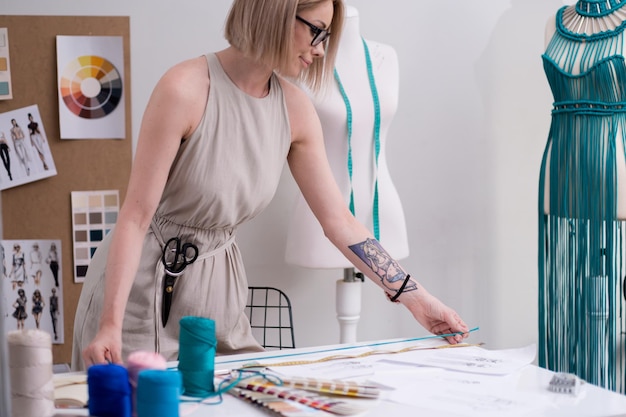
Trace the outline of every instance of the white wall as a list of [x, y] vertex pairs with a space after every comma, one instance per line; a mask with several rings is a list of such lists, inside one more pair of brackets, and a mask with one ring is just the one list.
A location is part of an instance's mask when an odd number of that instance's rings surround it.
[[[399, 53], [401, 84], [399, 109], [389, 136], [388, 163], [405, 208], [412, 256], [401, 263], [431, 291], [458, 310], [471, 326], [481, 326], [471, 340], [485, 342], [490, 348], [516, 347], [537, 341], [537, 187], [539, 168], [549, 124], [551, 97], [542, 69], [545, 24], [558, 8], [574, 1], [550, 0], [450, 0], [446, 1], [406, 0], [349, 0], [350, 4], [358, 8], [364, 37], [394, 46]], [[106, 2], [31, 0], [0, 0], [1, 13], [40, 15], [127, 15], [131, 17], [131, 60], [133, 141], [137, 137], [141, 116], [155, 82], [166, 69], [178, 61], [225, 47], [221, 29], [231, 0], [110, 0]], [[290, 208], [298, 191], [287, 170], [270, 208], [238, 233], [252, 285], [277, 285], [288, 293], [294, 304], [298, 346], [335, 343], [339, 340], [334, 301], [335, 280], [342, 278], [342, 270], [311, 270], [285, 265], [283, 257]], [[369, 281], [363, 288], [363, 309], [358, 335], [359, 340], [426, 335], [403, 308], [387, 302], [381, 291]], [[11, 50], [12, 54], [29, 52]]]

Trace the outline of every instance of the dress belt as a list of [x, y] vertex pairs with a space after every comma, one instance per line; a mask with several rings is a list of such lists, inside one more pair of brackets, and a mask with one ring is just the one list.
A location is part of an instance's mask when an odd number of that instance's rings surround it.
[[[233, 233], [223, 244], [214, 249], [204, 253], [199, 254], [197, 260], [205, 259], [213, 256], [222, 251], [233, 243], [235, 239], [235, 233]], [[165, 245], [165, 240], [153, 217], [150, 227], [154, 233], [157, 240], [162, 250]]]
[[555, 102], [553, 105], [553, 109], [552, 113], [584, 113], [607, 114], [622, 113], [626, 112], [626, 102], [613, 102], [591, 101], [567, 101]]

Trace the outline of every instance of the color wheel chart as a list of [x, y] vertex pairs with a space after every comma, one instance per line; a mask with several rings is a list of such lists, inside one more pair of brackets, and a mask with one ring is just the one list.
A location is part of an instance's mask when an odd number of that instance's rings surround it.
[[120, 74], [113, 64], [104, 58], [92, 55], [85, 55], [70, 61], [61, 75], [60, 82], [60, 94], [67, 108], [74, 114], [82, 118], [95, 119], [103, 117], [111, 113], [118, 105], [122, 96], [122, 80]]
[[128, 135], [126, 117], [128, 96], [126, 92], [128, 86], [124, 73], [129, 70], [125, 64], [125, 50], [123, 36], [66, 36], [56, 35], [57, 75], [57, 90], [61, 139], [126, 139]]
[[110, 231], [116, 223], [119, 211], [119, 190], [108, 190], [106, 191], [71, 192], [72, 212], [73, 238], [74, 272], [74, 282], [83, 282], [85, 278], [89, 264], [99, 244]]

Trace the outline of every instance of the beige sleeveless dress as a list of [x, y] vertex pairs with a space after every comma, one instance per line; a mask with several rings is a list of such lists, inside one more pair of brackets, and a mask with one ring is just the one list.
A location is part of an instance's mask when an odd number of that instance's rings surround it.
[[[181, 145], [172, 167], [159, 205], [144, 241], [140, 265], [129, 296], [123, 326], [123, 357], [137, 350], [158, 351], [169, 360], [177, 360], [180, 317], [186, 316], [208, 317], [216, 321], [217, 354], [229, 354], [263, 350], [251, 333], [249, 323], [243, 311], [247, 297], [247, 280], [241, 255], [234, 240], [237, 226], [252, 218], [265, 208], [275, 193], [291, 142], [289, 121], [281, 85], [276, 74], [271, 78], [269, 95], [260, 99], [249, 96], [237, 88], [228, 77], [214, 54], [207, 54], [211, 82], [205, 114], [196, 131]], [[75, 317], [72, 366], [76, 370], [84, 368], [81, 353], [97, 333], [103, 301], [105, 265], [110, 243], [110, 234], [99, 247], [90, 263]], [[164, 269], [160, 260], [163, 243], [175, 236], [198, 246], [200, 255], [177, 280], [167, 326], [163, 327], [161, 321], [161, 299]]]

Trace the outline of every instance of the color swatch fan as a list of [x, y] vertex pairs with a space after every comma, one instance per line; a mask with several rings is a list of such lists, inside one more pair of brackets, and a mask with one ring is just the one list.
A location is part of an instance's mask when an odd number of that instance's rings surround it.
[[82, 118], [95, 119], [103, 117], [114, 111], [122, 98], [122, 80], [120, 74], [113, 64], [104, 58], [92, 55], [84, 55], [69, 62], [60, 77], [60, 93], [64, 103], [72, 113]]

